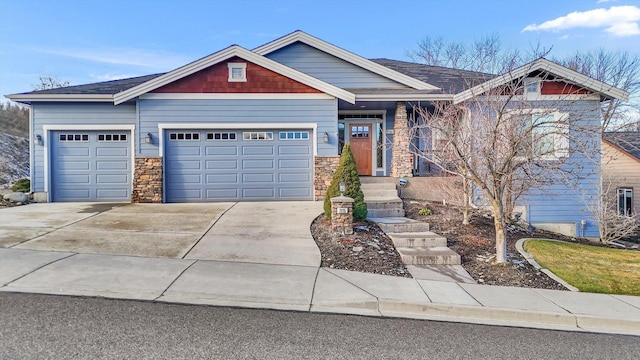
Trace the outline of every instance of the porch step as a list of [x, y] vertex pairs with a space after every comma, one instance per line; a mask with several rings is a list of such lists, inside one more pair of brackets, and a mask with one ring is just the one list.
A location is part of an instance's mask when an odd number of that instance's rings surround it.
[[374, 209], [368, 208], [367, 218], [373, 218], [396, 217], [402, 217], [406, 214], [404, 210], [401, 206], [398, 208], [376, 209]]
[[447, 239], [441, 235], [431, 232], [410, 232], [406, 233], [387, 233], [396, 247], [403, 247], [407, 248], [416, 247], [447, 247]]
[[394, 187], [394, 189], [379, 189], [371, 190], [373, 189], [365, 190], [363, 188], [363, 193], [366, 199], [367, 198], [395, 198], [399, 197], [397, 192]]
[[392, 199], [386, 198], [367, 198], [366, 195], [364, 200], [367, 205], [368, 210], [369, 209], [403, 209], [403, 204], [402, 200], [396, 197]]
[[394, 183], [361, 183], [361, 188], [363, 192], [373, 191], [378, 190], [392, 190], [396, 192], [396, 197], [397, 195], [396, 184]]
[[419, 221], [403, 217], [389, 217], [385, 218], [369, 218], [370, 220], [375, 222], [385, 233], [393, 233], [416, 232], [424, 232], [429, 231], [429, 224]]
[[395, 247], [401, 258], [405, 264], [414, 265], [461, 265], [461, 259], [459, 255], [447, 247]]
[[378, 176], [361, 176], [360, 178], [361, 184], [370, 184], [375, 183], [379, 184], [384, 183], [390, 183], [395, 185], [398, 181], [398, 177]]

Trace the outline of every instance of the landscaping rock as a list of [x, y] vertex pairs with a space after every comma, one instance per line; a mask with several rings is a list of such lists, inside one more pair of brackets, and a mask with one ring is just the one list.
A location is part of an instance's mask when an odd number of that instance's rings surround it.
[[5, 200], [17, 203], [23, 203], [27, 201], [27, 197], [24, 193], [20, 192], [14, 192], [4, 195], [4, 200]]

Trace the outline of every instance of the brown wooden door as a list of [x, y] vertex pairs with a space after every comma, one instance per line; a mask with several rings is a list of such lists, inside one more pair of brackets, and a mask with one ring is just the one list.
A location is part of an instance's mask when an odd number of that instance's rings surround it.
[[371, 131], [372, 127], [371, 124], [351, 124], [349, 127], [349, 136], [351, 148], [355, 159], [356, 165], [359, 175], [372, 175], [372, 135]]

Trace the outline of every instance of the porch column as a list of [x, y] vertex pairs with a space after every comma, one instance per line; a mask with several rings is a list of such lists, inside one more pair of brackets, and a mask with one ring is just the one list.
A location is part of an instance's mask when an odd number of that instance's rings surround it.
[[392, 154], [390, 176], [395, 177], [412, 177], [412, 166], [410, 160], [412, 156], [409, 146], [410, 145], [408, 117], [405, 102], [397, 102], [394, 124], [394, 129], [392, 149]]

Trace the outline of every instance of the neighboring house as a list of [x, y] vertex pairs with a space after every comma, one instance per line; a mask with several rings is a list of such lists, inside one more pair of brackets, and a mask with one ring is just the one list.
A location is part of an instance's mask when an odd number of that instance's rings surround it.
[[[600, 120], [599, 101], [626, 97], [624, 92], [543, 59], [503, 76], [496, 76], [384, 59], [369, 60], [300, 31], [296, 31], [252, 50], [234, 45], [170, 72], [134, 78], [11, 95], [9, 99], [30, 105], [31, 172], [32, 190], [39, 199], [49, 201], [94, 201], [183, 202], [263, 200], [311, 200], [323, 198], [343, 143], [351, 143], [361, 176], [409, 177], [415, 171], [409, 146], [408, 115], [414, 105], [438, 101], [462, 101], [474, 96], [479, 88], [496, 86], [503, 82], [544, 72], [554, 74], [555, 82], [538, 88], [539, 100], [567, 94], [566, 90], [578, 86], [584, 95], [576, 105], [590, 113], [584, 121], [597, 126]], [[574, 229], [585, 214], [576, 211], [575, 198], [560, 197], [555, 205], [545, 200], [528, 204], [528, 220], [535, 225], [560, 222]], [[599, 138], [593, 145], [600, 148]]]
[[605, 186], [610, 187], [610, 196], [616, 199], [618, 214], [632, 216], [640, 213], [640, 132], [607, 132], [603, 134], [602, 149], [602, 165], [603, 181]]

